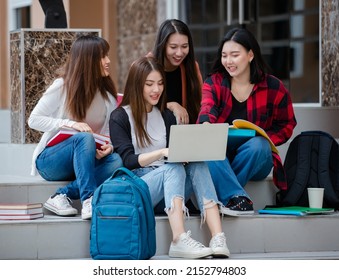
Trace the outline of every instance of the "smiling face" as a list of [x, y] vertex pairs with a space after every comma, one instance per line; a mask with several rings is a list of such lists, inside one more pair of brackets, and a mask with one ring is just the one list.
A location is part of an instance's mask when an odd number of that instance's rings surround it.
[[102, 68], [101, 66], [102, 71], [100, 72], [102, 72], [102, 76], [108, 76], [109, 74], [109, 70], [110, 60], [107, 55], [102, 58], [101, 59], [101, 64]]
[[231, 77], [235, 77], [246, 76], [250, 77], [250, 63], [254, 56], [252, 50], [248, 51], [241, 45], [233, 41], [228, 41], [223, 44], [221, 58], [221, 62], [224, 67]]
[[144, 85], [143, 92], [143, 96], [145, 101], [146, 107], [147, 112], [148, 112], [152, 111], [152, 107], [156, 105], [157, 105], [162, 94], [164, 89], [164, 83], [162, 75], [157, 71], [151, 71], [149, 75], [147, 77]]
[[176, 69], [183, 61], [188, 54], [189, 52], [189, 48], [188, 37], [185, 35], [177, 33], [173, 33], [173, 34], [169, 36], [166, 46], [165, 65], [165, 70], [168, 71], [172, 71]]

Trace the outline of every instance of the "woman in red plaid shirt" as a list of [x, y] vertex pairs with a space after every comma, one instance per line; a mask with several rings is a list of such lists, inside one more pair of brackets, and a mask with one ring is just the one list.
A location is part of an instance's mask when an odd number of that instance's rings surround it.
[[[291, 136], [296, 123], [291, 99], [288, 91], [280, 80], [267, 73], [267, 67], [262, 57], [259, 45], [256, 39], [248, 30], [240, 28], [234, 28], [227, 33], [219, 45], [217, 56], [211, 71], [203, 84], [201, 110], [198, 119], [198, 123], [227, 123], [232, 124], [233, 119], [245, 119], [263, 128], [276, 146], [285, 143]], [[226, 207], [222, 208], [221, 212], [228, 215], [237, 215], [253, 213], [253, 203], [244, 189], [244, 187], [249, 180], [261, 180], [267, 177], [273, 168], [273, 178], [277, 188], [286, 189], [285, 175], [279, 155], [271, 151], [269, 142], [260, 135], [252, 138], [240, 146], [235, 148], [228, 146], [227, 157], [224, 161], [208, 162], [209, 167], [219, 199]]]

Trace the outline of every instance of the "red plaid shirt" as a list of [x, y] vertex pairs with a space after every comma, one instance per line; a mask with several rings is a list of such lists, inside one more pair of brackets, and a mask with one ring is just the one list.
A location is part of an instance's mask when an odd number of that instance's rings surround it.
[[[257, 125], [266, 131], [266, 132], [276, 146], [283, 144], [290, 138], [296, 125], [296, 121], [291, 99], [288, 91], [280, 80], [271, 75], [266, 75], [264, 80], [254, 86], [253, 90], [247, 101], [247, 120]], [[230, 82], [222, 73], [217, 73], [208, 77], [203, 83], [201, 108], [198, 120], [199, 123], [207, 122], [214, 123], [225, 123], [232, 109], [232, 96]], [[280, 189], [287, 189], [287, 186], [285, 174], [280, 156], [273, 152], [274, 165], [273, 176], [275, 185]]]

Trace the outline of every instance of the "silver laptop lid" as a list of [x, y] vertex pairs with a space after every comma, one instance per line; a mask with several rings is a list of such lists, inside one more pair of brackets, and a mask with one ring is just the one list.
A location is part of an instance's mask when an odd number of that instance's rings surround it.
[[170, 132], [168, 162], [192, 162], [201, 161], [224, 160], [226, 157], [226, 152], [228, 133], [229, 126], [226, 122], [222, 124], [200, 124], [178, 125], [172, 125]]

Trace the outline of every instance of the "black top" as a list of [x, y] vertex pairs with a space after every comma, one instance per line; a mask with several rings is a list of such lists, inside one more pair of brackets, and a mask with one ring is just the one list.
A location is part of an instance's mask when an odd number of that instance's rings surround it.
[[182, 89], [181, 72], [180, 67], [177, 67], [177, 69], [171, 72], [165, 72], [166, 78], [166, 86], [167, 102], [176, 102], [181, 105], [182, 105]]
[[[127, 168], [131, 170], [137, 168], [141, 168], [141, 167], [138, 161], [138, 157], [139, 155], [135, 153], [134, 147], [132, 142], [131, 127], [128, 115], [123, 107], [119, 107], [113, 111], [110, 116], [109, 126], [110, 134], [111, 141], [114, 147], [114, 151], [118, 153], [122, 159], [123, 165]], [[162, 114], [166, 128], [166, 145], [168, 148], [170, 130], [170, 126], [176, 124], [176, 120], [172, 112], [166, 109]]]
[[243, 102], [239, 102], [232, 94], [232, 108], [231, 112], [226, 121], [228, 123], [231, 125], [232, 125], [233, 120], [238, 119], [242, 119], [247, 120], [247, 100]]

